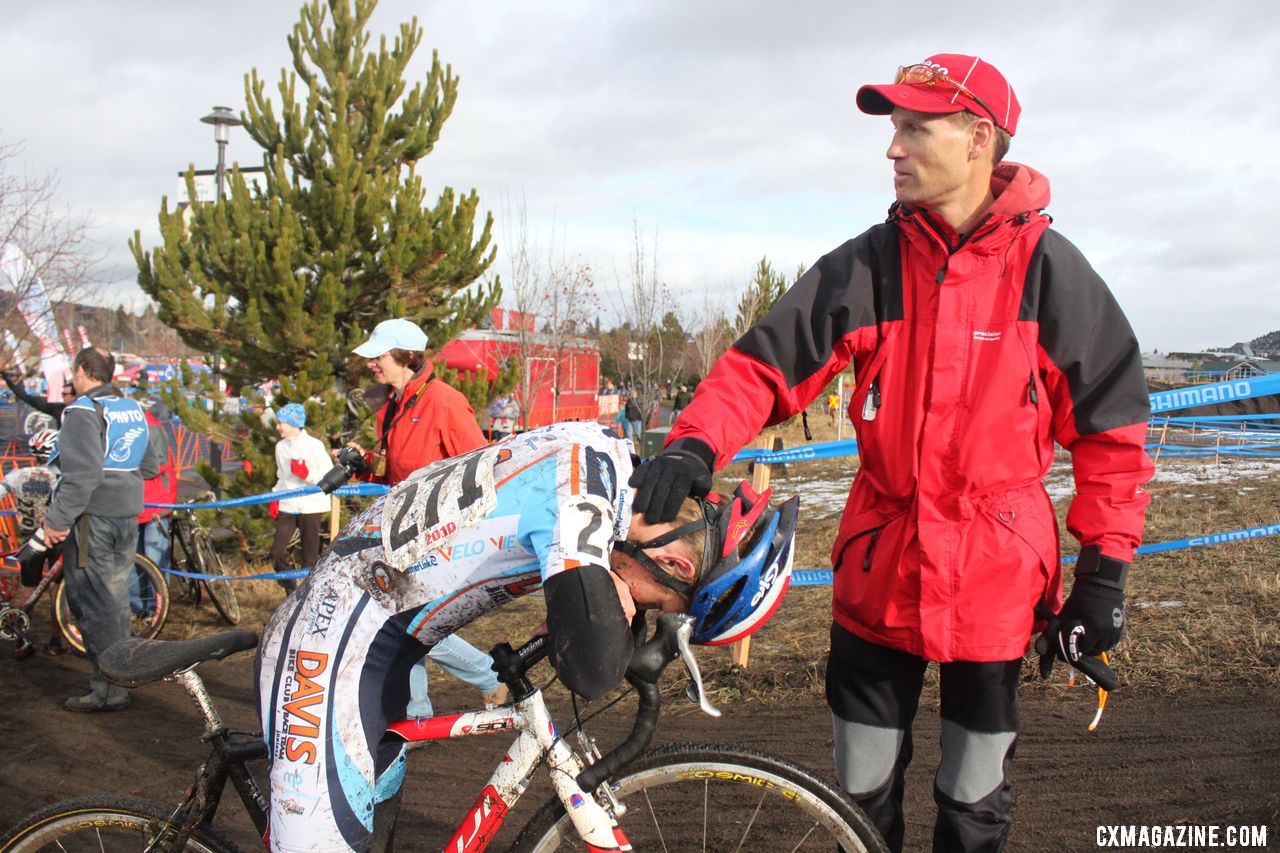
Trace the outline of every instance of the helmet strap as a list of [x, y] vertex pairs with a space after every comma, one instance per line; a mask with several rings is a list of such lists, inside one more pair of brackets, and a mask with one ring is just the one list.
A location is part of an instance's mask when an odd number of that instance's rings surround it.
[[[682, 581], [673, 576], [642, 550], [646, 548], [659, 547], [683, 537], [668, 538], [673, 534], [665, 534], [648, 542], [643, 543], [632, 540], [617, 541], [615, 547], [633, 559], [653, 577], [657, 582], [687, 599], [691, 597], [696, 584]], [[690, 527], [690, 524], [671, 532], [675, 533]], [[694, 522], [695, 527], [701, 527], [701, 522]], [[686, 535], [693, 530], [689, 529], [682, 535]]]

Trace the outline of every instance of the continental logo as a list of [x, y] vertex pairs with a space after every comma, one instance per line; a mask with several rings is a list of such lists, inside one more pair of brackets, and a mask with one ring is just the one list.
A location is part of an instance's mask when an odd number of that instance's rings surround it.
[[289, 697], [282, 710], [288, 715], [289, 723], [286, 729], [285, 756], [292, 761], [314, 765], [317, 755], [316, 740], [319, 736], [326, 689], [321, 680], [328, 668], [329, 654], [299, 650], [295, 656], [293, 673], [291, 677], [292, 689], [286, 683], [286, 693]]
[[790, 800], [798, 800], [799, 796], [794, 789], [778, 784], [776, 780], [736, 771], [706, 770], [686, 771], [678, 774], [678, 778], [685, 780], [707, 780], [711, 779], [751, 785], [771, 792]]

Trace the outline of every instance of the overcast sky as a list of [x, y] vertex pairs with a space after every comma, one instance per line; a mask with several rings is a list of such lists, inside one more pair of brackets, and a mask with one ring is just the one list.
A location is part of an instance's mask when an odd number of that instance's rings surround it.
[[[426, 32], [410, 78], [423, 77], [433, 47], [462, 79], [458, 103], [437, 147], [420, 169], [432, 188], [474, 189], [496, 213], [507, 199], [524, 199], [531, 228], [544, 243], [554, 230], [568, 253], [590, 263], [605, 291], [628, 264], [635, 221], [690, 320], [706, 294], [737, 296], [762, 255], [788, 274], [883, 219], [892, 196], [888, 119], [859, 114], [852, 99], [860, 83], [888, 81], [897, 67], [941, 51], [979, 54], [1007, 74], [1024, 108], [1009, 159], [1031, 165], [1050, 177], [1054, 225], [1083, 251], [1116, 293], [1146, 350], [1190, 349], [1245, 340], [1280, 328], [1280, 298], [1275, 287], [1280, 126], [1280, 4], [1273, 2], [1045, 2], [895, 3], [719, 0], [519, 0], [383, 0], [371, 21], [374, 33], [390, 33], [415, 14]], [[102, 302], [142, 304], [126, 240], [137, 228], [153, 247], [161, 195], [176, 196], [179, 170], [216, 164], [212, 128], [198, 121], [214, 104], [244, 109], [244, 75], [255, 66], [271, 86], [290, 59], [285, 39], [297, 17], [297, 2], [138, 0], [122, 3], [4, 0], [6, 24], [0, 34], [0, 141], [23, 144], [26, 168], [60, 173], [62, 203], [94, 218], [93, 236], [104, 253]], [[257, 166], [261, 156], [242, 130], [232, 130], [228, 158]]]

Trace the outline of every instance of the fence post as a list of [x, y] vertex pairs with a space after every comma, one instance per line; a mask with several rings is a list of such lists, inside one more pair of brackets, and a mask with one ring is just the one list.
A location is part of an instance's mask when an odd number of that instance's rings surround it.
[[1156, 452], [1153, 460], [1153, 464], [1158, 463], [1166, 438], [1169, 425], [1169, 416], [1166, 416], [1161, 432]]
[[337, 540], [340, 527], [340, 521], [341, 505], [337, 495], [331, 494], [331, 505], [329, 519], [329, 535], [330, 547]]
[[[771, 474], [771, 464], [756, 461], [754, 465], [751, 486], [758, 494], [768, 488]], [[747, 668], [749, 662], [750, 640], [749, 636], [732, 644], [730, 648], [732, 665]], [[775, 438], [771, 432], [760, 441], [760, 447], [767, 451], [779, 451], [783, 449], [781, 438]]]

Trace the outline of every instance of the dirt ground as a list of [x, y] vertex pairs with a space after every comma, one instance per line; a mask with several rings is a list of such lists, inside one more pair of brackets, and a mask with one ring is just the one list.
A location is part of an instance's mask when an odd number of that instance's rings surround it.
[[[1266, 689], [1165, 694], [1136, 688], [1116, 691], [1096, 734], [1085, 731], [1093, 709], [1093, 690], [1037, 685], [1023, 692], [1023, 730], [1015, 766], [1016, 813], [1009, 850], [1057, 851], [1093, 849], [1098, 826], [1116, 824], [1268, 824], [1273, 846], [1280, 818], [1280, 726], [1277, 721], [1280, 690]], [[64, 798], [98, 792], [126, 793], [175, 804], [203, 756], [193, 706], [177, 685], [162, 683], [135, 690], [129, 711], [84, 716], [59, 710], [62, 700], [86, 687], [87, 661], [71, 656], [14, 661], [5, 648], [0, 656], [0, 678], [4, 710], [0, 720], [0, 827], [7, 827], [40, 806]], [[813, 691], [797, 691], [789, 701], [731, 698], [740, 691], [721, 686], [715, 694], [726, 716], [712, 721], [681, 700], [669, 700], [657, 740], [731, 741], [783, 755], [823, 776], [829, 775], [831, 742], [826, 709]], [[412, 755], [399, 837], [401, 850], [433, 850], [443, 845], [507, 745], [505, 737], [433, 744]], [[931, 774], [937, 758], [936, 696], [926, 695], [916, 729], [917, 754], [908, 781], [908, 849], [927, 849], [932, 823]], [[251, 653], [202, 669], [226, 719], [235, 728], [255, 730]], [[252, 826], [230, 790], [218, 823], [249, 850], [255, 843]], [[442, 675], [432, 678], [433, 697], [440, 711], [459, 710], [475, 700], [467, 688]], [[587, 729], [607, 743], [625, 733], [631, 705], [625, 702], [601, 716]], [[529, 791], [493, 849], [504, 849], [527, 817], [549, 795], [545, 783]], [[711, 672], [710, 681], [724, 684], [744, 677]]]

